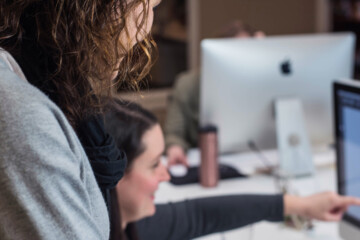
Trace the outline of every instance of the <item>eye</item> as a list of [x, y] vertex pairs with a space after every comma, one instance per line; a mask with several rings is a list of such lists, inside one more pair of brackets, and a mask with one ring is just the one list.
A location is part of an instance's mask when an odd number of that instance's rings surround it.
[[154, 169], [158, 167], [160, 163], [160, 160], [159, 160], [157, 161], [156, 162], [156, 163], [152, 165], [153, 170]]

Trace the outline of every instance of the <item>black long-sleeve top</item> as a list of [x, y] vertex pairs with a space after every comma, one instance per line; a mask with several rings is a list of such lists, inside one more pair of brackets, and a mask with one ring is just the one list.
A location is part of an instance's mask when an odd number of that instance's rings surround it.
[[137, 232], [140, 240], [186, 240], [202, 236], [213, 233], [225, 231], [245, 226], [262, 220], [275, 221], [282, 221], [284, 212], [283, 199], [283, 195], [232, 195], [230, 196], [223, 196], [197, 199], [165, 204], [157, 205], [155, 215], [144, 219], [136, 223]]

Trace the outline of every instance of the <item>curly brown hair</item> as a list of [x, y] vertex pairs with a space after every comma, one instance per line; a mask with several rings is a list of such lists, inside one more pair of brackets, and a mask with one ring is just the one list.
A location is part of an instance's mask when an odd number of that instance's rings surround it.
[[[28, 63], [32, 61], [30, 54], [25, 51], [38, 51], [42, 53], [40, 63], [37, 67], [42, 79], [39, 84], [34, 84], [50, 96], [53, 101], [62, 109], [70, 122], [74, 127], [90, 112], [101, 110], [102, 105], [99, 96], [104, 94], [110, 96], [112, 92], [112, 86], [117, 84], [120, 80], [130, 82], [133, 87], [137, 88], [138, 83], [147, 75], [152, 65], [152, 55], [156, 47], [150, 36], [143, 36], [149, 12], [149, 0], [143, 0], [9, 0], [0, 0], [0, 46], [9, 52], [19, 61], [23, 60]], [[136, 46], [129, 49], [132, 41], [128, 27], [129, 17], [137, 7], [142, 7], [142, 11], [138, 15], [136, 21]], [[27, 69], [20, 64], [27, 78]], [[118, 77], [113, 80], [115, 71], [118, 71]], [[28, 72], [34, 71], [30, 66]], [[29, 46], [24, 43], [31, 42]], [[123, 40], [125, 35], [127, 42]]]

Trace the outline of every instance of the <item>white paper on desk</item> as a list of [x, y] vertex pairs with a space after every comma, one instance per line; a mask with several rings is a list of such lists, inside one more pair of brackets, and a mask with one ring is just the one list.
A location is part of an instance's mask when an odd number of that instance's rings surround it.
[[[261, 159], [261, 158], [257, 153], [251, 152], [247, 152], [245, 153], [239, 153], [235, 154], [223, 155], [219, 156], [219, 163], [228, 165], [233, 167], [238, 170], [241, 174], [251, 175], [255, 174], [257, 170], [266, 167], [265, 163]], [[327, 166], [335, 163], [335, 155], [334, 150], [329, 149], [315, 154], [314, 157], [315, 166], [319, 167]], [[188, 155], [189, 166], [200, 166], [200, 153], [198, 149], [189, 149], [187, 157]], [[278, 157], [277, 150], [273, 149], [274, 150], [266, 150], [261, 153], [268, 161], [270, 166], [276, 166], [278, 163]]]

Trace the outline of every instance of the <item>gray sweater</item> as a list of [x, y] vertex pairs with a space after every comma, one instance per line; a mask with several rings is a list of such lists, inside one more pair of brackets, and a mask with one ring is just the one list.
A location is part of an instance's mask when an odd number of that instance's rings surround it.
[[19, 67], [9, 54], [0, 49], [0, 239], [47, 239], [87, 239], [100, 239], [109, 240], [109, 219], [104, 201], [98, 187], [92, 170], [85, 153], [74, 131], [59, 108], [41, 92], [26, 81]]

